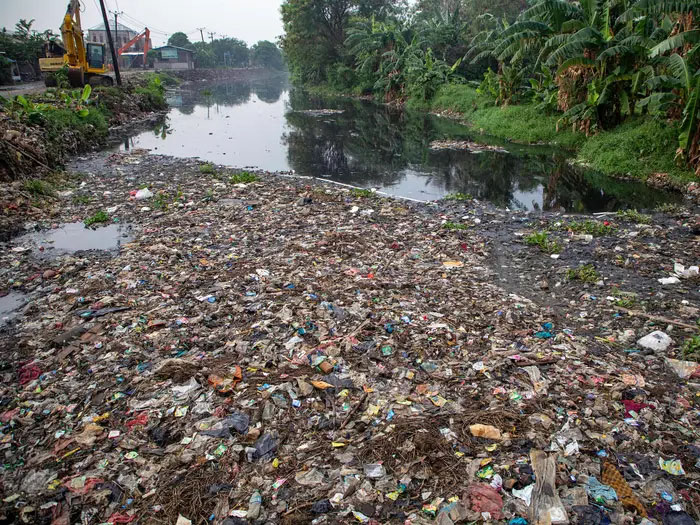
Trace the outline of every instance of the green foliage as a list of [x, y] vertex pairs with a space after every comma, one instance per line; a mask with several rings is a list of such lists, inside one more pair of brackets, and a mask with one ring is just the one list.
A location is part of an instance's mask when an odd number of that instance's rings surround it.
[[215, 175], [216, 174], [216, 170], [213, 164], [209, 163], [206, 163], [200, 166], [200, 173], [205, 174], [211, 175]]
[[594, 283], [598, 282], [601, 278], [600, 274], [598, 273], [593, 265], [588, 264], [580, 267], [567, 270], [567, 278], [571, 281], [580, 281], [586, 283]]
[[651, 224], [651, 217], [640, 213], [636, 210], [630, 210], [621, 210], [617, 212], [617, 216], [619, 219], [640, 224]]
[[35, 197], [53, 197], [56, 195], [56, 191], [52, 184], [47, 181], [40, 179], [31, 179], [24, 181], [23, 187], [25, 191], [26, 191]]
[[159, 74], [154, 74], [146, 77], [146, 83], [135, 88], [134, 93], [140, 96], [139, 105], [142, 110], [147, 111], [165, 110], [168, 106], [165, 97], [165, 86]]
[[255, 174], [247, 171], [243, 171], [232, 175], [229, 179], [229, 182], [233, 184], [245, 184], [259, 181], [259, 177]]
[[87, 228], [96, 224], [105, 223], [110, 221], [108, 214], [104, 211], [100, 210], [90, 217], [84, 220], [84, 223]]
[[[371, 93], [388, 101], [412, 99], [412, 106], [461, 111], [483, 132], [524, 142], [550, 142], [574, 148], [584, 145], [578, 158], [603, 173], [647, 175], [658, 171], [681, 181], [690, 179], [689, 167], [700, 172], [700, 29], [697, 22], [700, 9], [694, 0], [665, 1], [637, 0], [530, 0], [523, 2], [476, 0], [448, 3], [438, 0], [419, 0], [415, 8], [388, 1], [318, 0], [288, 0], [283, 3], [282, 14], [286, 34], [280, 41], [294, 77], [305, 83], [330, 83], [334, 88], [359, 93]], [[461, 84], [464, 78], [484, 77], [477, 90]], [[630, 147], [613, 144], [619, 137]]]
[[252, 65], [276, 70], [280, 70], [284, 69], [284, 60], [280, 50], [274, 43], [267, 41], [260, 41], [251, 47], [250, 54], [250, 61]]
[[689, 170], [678, 165], [675, 159], [678, 131], [678, 125], [657, 119], [637, 117], [624, 123], [613, 130], [598, 133], [584, 142], [577, 155], [577, 160], [604, 174], [630, 174], [643, 178], [654, 173], [667, 173], [675, 180], [688, 181], [694, 178]]
[[590, 220], [586, 220], [584, 221], [574, 221], [563, 225], [563, 228], [577, 234], [583, 233], [591, 235], [595, 237], [610, 235], [615, 231], [615, 227], [611, 224], [607, 224], [602, 222]]
[[373, 193], [370, 189], [366, 189], [355, 188], [351, 189], [351, 194], [356, 197], [361, 198], [367, 198], [372, 197]]
[[182, 32], [174, 32], [169, 38], [167, 42], [168, 45], [183, 48], [190, 49], [192, 48], [192, 44], [186, 34]]
[[467, 230], [469, 227], [469, 225], [460, 223], [456, 223], [448, 221], [443, 224], [443, 229], [449, 230], [452, 231], [458, 231]]
[[689, 361], [695, 361], [700, 362], [700, 336], [696, 336], [686, 339], [682, 348], [682, 359]]
[[461, 202], [473, 200], [473, 197], [469, 194], [462, 193], [460, 192], [456, 192], [458, 193], [453, 193], [446, 195], [443, 199], [447, 201], [457, 201]]
[[534, 232], [526, 237], [525, 238], [526, 245], [537, 246], [544, 253], [551, 254], [560, 253], [562, 249], [561, 245], [555, 240], [550, 240], [547, 232], [542, 231], [538, 232]]

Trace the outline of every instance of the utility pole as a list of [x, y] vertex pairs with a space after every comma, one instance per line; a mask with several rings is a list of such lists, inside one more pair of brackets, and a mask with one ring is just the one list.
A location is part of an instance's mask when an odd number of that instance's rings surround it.
[[116, 51], [109, 26], [107, 14], [104, 3], [104, 0], [99, 0], [108, 40], [110, 47], [113, 63], [117, 85], [121, 86], [122, 83], [119, 68], [117, 52]]
[[208, 34], [210, 38], [210, 40], [213, 44], [213, 37], [217, 34], [214, 32], [209, 32]]
[[115, 26], [115, 30], [114, 28], [115, 33], [115, 37], [114, 37], [117, 43], [118, 46], [119, 44], [118, 31], [118, 15], [124, 14], [123, 13], [123, 11], [110, 11], [114, 14]]
[[197, 28], [197, 29], [200, 33], [202, 43], [203, 42], [205, 42], [203, 34], [203, 30], [207, 28], [202, 27], [204, 28]]

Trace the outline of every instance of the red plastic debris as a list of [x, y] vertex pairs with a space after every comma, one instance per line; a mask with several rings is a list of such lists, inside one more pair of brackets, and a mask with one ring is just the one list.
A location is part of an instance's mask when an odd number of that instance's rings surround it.
[[502, 511], [503, 503], [502, 498], [498, 491], [489, 485], [481, 483], [477, 483], [469, 486], [468, 493], [471, 503], [471, 510], [479, 513], [488, 512], [493, 519], [499, 520], [504, 518]]

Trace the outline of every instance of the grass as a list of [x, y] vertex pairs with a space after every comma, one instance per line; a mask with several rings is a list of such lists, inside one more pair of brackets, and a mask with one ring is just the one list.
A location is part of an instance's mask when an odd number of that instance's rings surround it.
[[542, 143], [553, 144], [577, 151], [576, 162], [601, 173], [614, 176], [630, 176], [643, 180], [653, 173], [667, 173], [674, 182], [682, 184], [695, 179], [692, 171], [676, 164], [675, 153], [678, 147], [678, 125], [650, 117], [635, 117], [612, 129], [587, 138], [583, 133], [573, 132], [569, 126], [557, 130], [557, 123], [561, 117], [560, 113], [549, 114], [537, 109], [535, 104], [527, 103], [498, 107], [487, 97], [478, 94], [473, 87], [465, 85], [445, 85], [440, 88], [431, 104], [431, 110], [446, 111], [460, 114], [475, 128], [489, 135], [521, 143]]
[[230, 177], [229, 182], [233, 184], [245, 184], [255, 182], [259, 180], [259, 178], [256, 174], [246, 171], [234, 174]]
[[443, 224], [443, 228], [447, 230], [457, 231], [462, 230], [466, 230], [470, 227], [469, 226], [465, 224], [451, 222], [447, 222]]
[[615, 227], [613, 225], [591, 220], [587, 220], [583, 221], [574, 221], [561, 227], [574, 233], [583, 233], [598, 237], [609, 235], [615, 231]]
[[479, 95], [474, 88], [466, 85], [446, 85], [439, 89], [432, 103], [432, 110], [454, 111], [463, 114], [473, 127], [489, 135], [523, 143], [543, 143], [556, 144], [568, 148], [575, 148], [585, 141], [584, 135], [574, 133], [568, 130], [556, 131], [559, 115], [547, 115], [533, 105], [513, 105], [498, 107], [487, 97]]
[[444, 197], [444, 200], [449, 201], [459, 201], [461, 202], [473, 200], [473, 198], [470, 194], [466, 194], [459, 192], [455, 193], [453, 193], [449, 194]]
[[47, 181], [40, 179], [30, 179], [25, 181], [23, 186], [25, 191], [26, 191], [35, 197], [55, 197], [56, 191], [52, 184]]
[[588, 264], [577, 268], [567, 270], [567, 278], [571, 281], [579, 281], [587, 283], [594, 283], [598, 282], [601, 278], [600, 274], [596, 271], [593, 265]]
[[561, 252], [562, 246], [555, 240], [550, 240], [547, 232], [534, 232], [525, 238], [526, 245], [537, 246], [543, 253], [552, 254]]
[[216, 170], [213, 164], [209, 163], [205, 163], [200, 166], [200, 173], [205, 174], [211, 175], [215, 175], [216, 174]]
[[624, 220], [629, 222], [633, 222], [639, 224], [651, 224], [651, 217], [647, 215], [639, 213], [637, 210], [622, 210], [617, 212], [618, 219]]
[[637, 117], [626, 122], [612, 130], [599, 133], [585, 141], [578, 153], [577, 161], [605, 174], [612, 175], [628, 175], [642, 179], [654, 173], [667, 173], [675, 181], [683, 183], [696, 179], [691, 171], [678, 166], [675, 160], [675, 153], [678, 147], [678, 126], [657, 119]]
[[691, 361], [700, 361], [700, 336], [696, 335], [686, 340], [682, 348], [682, 355], [684, 360]]
[[367, 198], [372, 196], [373, 192], [368, 189], [364, 189], [354, 188], [351, 190], [351, 194], [356, 197], [361, 198]]
[[84, 220], [85, 227], [89, 227], [95, 224], [104, 223], [109, 222], [109, 218], [108, 214], [104, 211], [100, 210], [90, 217]]

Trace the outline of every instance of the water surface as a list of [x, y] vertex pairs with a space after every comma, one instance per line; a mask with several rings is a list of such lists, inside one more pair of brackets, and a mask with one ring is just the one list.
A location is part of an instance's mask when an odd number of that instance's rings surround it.
[[[646, 209], [680, 198], [633, 182], [623, 182], [571, 167], [567, 161], [567, 153], [557, 148], [518, 145], [483, 136], [454, 121], [420, 112], [403, 111], [370, 102], [340, 97], [320, 97], [290, 88], [284, 78], [262, 83], [223, 83], [184, 88], [170, 95], [171, 110], [166, 124], [127, 139], [121, 149], [147, 148], [156, 153], [185, 157], [199, 157], [204, 160], [236, 167], [254, 167], [271, 171], [294, 171], [298, 174], [322, 177], [357, 186], [375, 188], [390, 194], [424, 200], [439, 199], [450, 193], [465, 193], [500, 206], [524, 210], [562, 210], [574, 212], [611, 211], [626, 208]], [[508, 152], [433, 151], [430, 147], [432, 141], [445, 139], [475, 141], [500, 146]], [[325, 115], [322, 109], [336, 110]]]
[[81, 251], [97, 250], [102, 251], [110, 251], [117, 250], [128, 238], [127, 228], [119, 223], [95, 228], [86, 228], [82, 222], [64, 224], [57, 228], [26, 234], [13, 240], [14, 245], [27, 247], [36, 255], [54, 256]]

